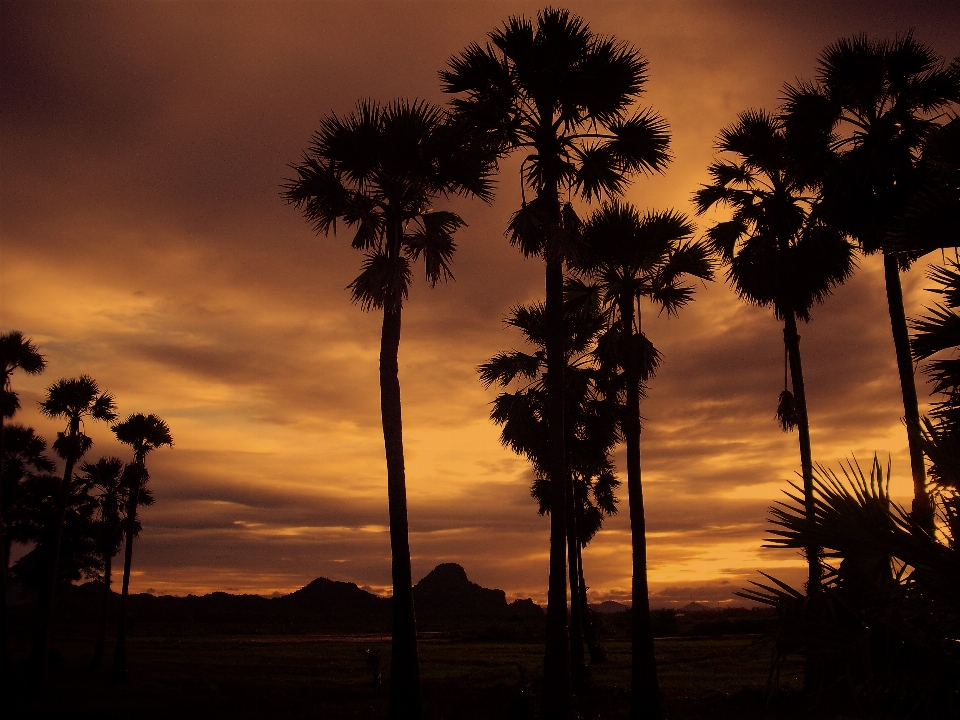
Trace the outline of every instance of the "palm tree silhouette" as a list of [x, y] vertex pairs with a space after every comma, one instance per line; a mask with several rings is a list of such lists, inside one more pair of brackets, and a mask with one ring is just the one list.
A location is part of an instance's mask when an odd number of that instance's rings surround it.
[[[0, 561], [3, 565], [3, 594], [0, 600], [4, 605], [0, 612], [6, 613], [6, 576], [9, 566], [11, 540], [10, 533], [11, 524], [18, 511], [22, 495], [21, 483], [26, 478], [39, 473], [51, 473], [55, 468], [54, 463], [45, 456], [46, 440], [34, 434], [34, 429], [17, 423], [4, 426], [2, 453], [2, 467], [0, 480], [3, 503], [0, 507], [0, 522], [4, 531], [0, 539]], [[0, 670], [6, 667], [6, 638], [4, 617], [0, 666]]]
[[695, 227], [681, 214], [672, 211], [640, 213], [630, 204], [605, 204], [590, 217], [583, 229], [583, 247], [577, 261], [578, 268], [594, 280], [603, 303], [609, 310], [613, 324], [614, 349], [607, 362], [623, 373], [623, 408], [622, 431], [627, 453], [627, 482], [632, 544], [632, 588], [633, 610], [631, 687], [631, 718], [661, 718], [662, 712], [650, 620], [646, 560], [645, 520], [642, 491], [640, 455], [640, 396], [651, 371], [643, 363], [645, 338], [642, 333], [641, 299], [645, 298], [673, 316], [692, 299], [694, 288], [683, 284], [686, 275], [705, 280], [712, 279], [712, 265], [707, 248], [701, 243], [689, 243]]
[[50, 573], [46, 597], [42, 599], [40, 619], [33, 655], [42, 680], [45, 676], [51, 617], [56, 590], [61, 539], [75, 463], [92, 447], [92, 439], [84, 433], [82, 427], [86, 418], [104, 421], [116, 419], [114, 398], [109, 394], [100, 391], [96, 381], [85, 374], [73, 379], [61, 379], [47, 388], [47, 398], [39, 403], [40, 410], [46, 417], [66, 420], [67, 424], [64, 432], [58, 432], [53, 448], [64, 461], [64, 469], [61, 489], [57, 501], [57, 520], [55, 524]]
[[[572, 594], [579, 586], [581, 573], [579, 548], [585, 534], [579, 529], [582, 513], [577, 505], [590, 497], [576, 489], [611, 470], [609, 452], [618, 439], [617, 413], [612, 412], [604, 395], [606, 380], [598, 371], [592, 353], [599, 335], [604, 329], [604, 317], [586, 289], [578, 283], [569, 283], [570, 292], [565, 302], [564, 328], [565, 332], [565, 471], [569, 476], [564, 506], [567, 513], [567, 567]], [[533, 354], [520, 351], [502, 352], [478, 368], [485, 388], [494, 384], [506, 388], [518, 379], [524, 384], [513, 392], [502, 392], [492, 403], [491, 420], [502, 426], [501, 441], [517, 453], [526, 456], [533, 464], [536, 478], [530, 492], [538, 501], [541, 515], [551, 511], [553, 485], [549, 473], [551, 458], [547, 389], [549, 381], [545, 347], [545, 312], [543, 304], [513, 308], [505, 323], [520, 329], [527, 341], [537, 348]], [[575, 684], [579, 686], [584, 680], [583, 630], [589, 618], [577, 592], [572, 595], [570, 633], [571, 662]], [[591, 638], [592, 652], [596, 653], [596, 638]], [[599, 529], [593, 527], [590, 537]]]
[[366, 252], [362, 273], [349, 285], [354, 300], [365, 310], [383, 310], [380, 358], [381, 409], [387, 469], [393, 584], [393, 627], [389, 713], [391, 719], [422, 717], [408, 531], [398, 358], [403, 301], [408, 297], [412, 263], [423, 257], [427, 282], [432, 286], [452, 278], [450, 264], [455, 248], [454, 233], [466, 223], [455, 213], [430, 209], [431, 200], [452, 195], [475, 196], [488, 201], [492, 197], [490, 153], [451, 123], [447, 113], [425, 102], [400, 100], [385, 106], [364, 100], [352, 114], [342, 118], [332, 114], [323, 119], [309, 150], [295, 170], [298, 178], [287, 181], [283, 191], [287, 202], [299, 207], [318, 233], [336, 232], [337, 219], [356, 229], [352, 246]]
[[[20, 407], [18, 395], [11, 387], [11, 375], [17, 368], [29, 374], [40, 374], [44, 369], [46, 364], [44, 359], [30, 339], [25, 339], [20, 331], [15, 330], [0, 335], [0, 477], [3, 477], [3, 464], [5, 456], [6, 437], [4, 424], [6, 419], [12, 418]], [[0, 673], [6, 668], [7, 645], [6, 634], [6, 599], [7, 563], [0, 570]], [[7, 547], [5, 527], [3, 520], [4, 501], [2, 483], [0, 483], [0, 546]]]
[[159, 447], [174, 445], [167, 423], [155, 415], [132, 414], [111, 428], [119, 441], [132, 447], [134, 455], [132, 463], [124, 469], [122, 481], [125, 485], [126, 502], [125, 519], [125, 550], [122, 589], [118, 617], [118, 627], [111, 679], [113, 683], [125, 682], [127, 676], [125, 637], [125, 615], [132, 559], [133, 538], [138, 534], [137, 519], [137, 506], [152, 504], [153, 498], [146, 486], [149, 475], [145, 466], [145, 456]]
[[547, 719], [569, 716], [571, 700], [565, 566], [566, 513], [555, 511], [564, 504], [563, 341], [563, 268], [580, 224], [571, 204], [560, 199], [575, 193], [588, 201], [602, 195], [619, 196], [632, 173], [661, 171], [669, 160], [666, 123], [649, 109], [633, 113], [629, 110], [644, 88], [647, 63], [635, 47], [593, 33], [583, 19], [564, 10], [548, 8], [539, 12], [535, 23], [524, 17], [512, 17], [489, 34], [490, 42], [484, 48], [475, 43], [449, 61], [447, 70], [440, 72], [444, 92], [460, 95], [452, 101], [456, 112], [496, 142], [504, 155], [516, 149], [526, 154], [521, 169], [521, 187], [534, 190], [537, 197], [514, 214], [509, 227], [510, 240], [526, 255], [544, 256], [546, 268], [546, 351], [551, 385], [548, 390], [552, 457], [551, 477], [562, 479], [555, 484], [551, 529], [547, 624], [541, 716]]
[[[939, 113], [960, 100], [960, 65], [945, 66], [943, 59], [909, 33], [894, 40], [868, 40], [865, 35], [841, 39], [821, 52], [816, 82], [786, 86], [786, 131], [812, 143], [810, 147], [829, 145], [834, 154], [823, 184], [823, 215], [857, 240], [864, 253], [882, 253], [887, 298], [905, 414], [914, 488], [913, 512], [917, 520], [933, 531], [933, 507], [927, 492], [917, 396], [899, 273], [927, 251], [923, 248], [906, 249], [890, 235], [897, 217], [903, 213], [922, 180], [916, 159], [926, 137], [937, 128]], [[813, 157], [823, 154], [815, 149]]]
[[85, 463], [80, 466], [83, 480], [98, 491], [96, 498], [97, 519], [95, 524], [96, 544], [103, 563], [103, 581], [104, 587], [100, 623], [90, 670], [98, 670], [102, 663], [105, 645], [108, 609], [111, 590], [112, 559], [118, 552], [124, 536], [124, 512], [127, 501], [128, 482], [124, 475], [124, 462], [117, 457], [102, 457], [95, 463]]
[[[813, 304], [823, 302], [832, 289], [844, 281], [854, 269], [853, 248], [841, 231], [820, 222], [816, 214], [818, 198], [813, 178], [807, 177], [796, 146], [790, 142], [780, 119], [762, 111], [747, 111], [739, 115], [737, 122], [721, 131], [717, 149], [733, 157], [716, 161], [708, 168], [713, 181], [694, 194], [699, 214], [719, 205], [732, 209], [732, 219], [714, 224], [707, 232], [715, 251], [727, 267], [727, 278], [742, 299], [762, 307], [772, 307], [776, 317], [784, 323], [783, 336], [792, 379], [792, 395], [785, 387], [777, 414], [785, 431], [797, 426], [805, 502], [811, 518], [814, 511], [813, 464], [797, 320], [808, 322]], [[815, 592], [820, 585], [821, 567], [818, 547], [807, 548], [809, 594]]]

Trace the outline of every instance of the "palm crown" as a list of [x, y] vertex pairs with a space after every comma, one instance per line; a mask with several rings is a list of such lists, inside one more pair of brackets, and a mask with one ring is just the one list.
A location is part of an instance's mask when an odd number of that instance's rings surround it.
[[[919, 151], [928, 135], [937, 127], [941, 112], [960, 100], [960, 64], [946, 65], [940, 56], [908, 34], [892, 40], [871, 41], [864, 35], [840, 40], [826, 48], [821, 55], [816, 83], [799, 83], [786, 89], [787, 130], [810, 149], [827, 143], [837, 155], [829, 167], [824, 188], [825, 210], [841, 227], [859, 240], [864, 252], [873, 253], [887, 246], [890, 220], [902, 211], [921, 182], [916, 167]], [[900, 264], [908, 264], [915, 255], [904, 253]]]
[[51, 418], [63, 418], [67, 420], [67, 432], [59, 433], [53, 447], [63, 458], [81, 458], [92, 444], [92, 440], [81, 432], [81, 424], [86, 417], [103, 421], [110, 421], [116, 418], [114, 398], [109, 393], [101, 392], [95, 380], [86, 374], [74, 379], [62, 379], [48, 387], [46, 400], [39, 402], [41, 413]]
[[163, 446], [172, 446], [173, 442], [168, 425], [161, 419], [154, 414], [144, 415], [139, 413], [130, 415], [122, 422], [112, 426], [112, 430], [119, 441], [132, 447], [136, 464], [142, 465], [147, 454], [156, 449]]
[[25, 339], [20, 331], [11, 331], [0, 336], [0, 392], [2, 396], [0, 400], [0, 410], [3, 418], [12, 417], [20, 406], [17, 394], [11, 390], [10, 383], [11, 376], [14, 370], [20, 369], [29, 374], [39, 374], [45, 369], [46, 363], [43, 357], [30, 339]]
[[353, 113], [342, 118], [334, 114], [325, 117], [300, 165], [293, 166], [298, 176], [284, 185], [284, 197], [299, 208], [319, 233], [335, 232], [338, 218], [356, 229], [351, 245], [366, 253], [362, 274], [350, 284], [354, 300], [364, 308], [399, 309], [408, 295], [411, 278], [411, 264], [423, 256], [426, 279], [433, 285], [452, 276], [449, 265], [455, 249], [454, 232], [466, 223], [453, 212], [432, 210], [429, 202], [438, 196], [471, 195], [487, 200], [492, 197], [491, 154], [453, 124], [444, 111], [423, 101], [400, 101], [384, 106], [364, 100]]
[[717, 148], [732, 157], [716, 161], [708, 168], [713, 182], [701, 188], [694, 197], [700, 215], [716, 205], [732, 209], [732, 219], [714, 224], [706, 234], [716, 253], [728, 267], [728, 278], [742, 298], [761, 306], [772, 306], [779, 320], [791, 312], [803, 320], [809, 320], [809, 311], [814, 303], [823, 301], [833, 288], [848, 277], [854, 267], [852, 247], [838, 230], [818, 220], [816, 190], [812, 181], [805, 178], [798, 150], [786, 132], [781, 120], [762, 111], [748, 111], [740, 115], [736, 123], [721, 132]]
[[[582, 19], [563, 10], [547, 9], [539, 13], [535, 24], [527, 18], [514, 17], [489, 35], [491, 41], [483, 47], [475, 43], [448, 62], [448, 69], [440, 73], [445, 92], [460, 94], [453, 102], [456, 113], [484, 132], [504, 154], [518, 148], [526, 152], [521, 173], [523, 186], [547, 192], [575, 191], [587, 200], [607, 194], [620, 195], [630, 173], [660, 171], [669, 160], [667, 124], [650, 109], [629, 112], [645, 84], [647, 62], [635, 48], [611, 38], [596, 35]], [[550, 218], [552, 199], [539, 197], [518, 214], [511, 225], [511, 239], [526, 255], [541, 254], [559, 218]]]

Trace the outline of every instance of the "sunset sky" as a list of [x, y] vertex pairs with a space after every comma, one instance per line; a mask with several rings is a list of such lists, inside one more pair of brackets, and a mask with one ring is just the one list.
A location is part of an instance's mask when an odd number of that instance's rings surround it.
[[[443, 103], [437, 73], [451, 57], [514, 14], [534, 15], [541, 5], [527, 2], [2, 2], [0, 6], [0, 332], [18, 328], [39, 345], [49, 364], [42, 377], [13, 376], [24, 410], [16, 417], [50, 439], [63, 427], [39, 416], [36, 403], [49, 383], [86, 372], [115, 395], [120, 413], [156, 413], [169, 422], [176, 445], [148, 457], [156, 505], [143, 511], [143, 533], [135, 547], [132, 592], [290, 592], [320, 575], [388, 592], [390, 575], [385, 472], [377, 369], [380, 317], [351, 304], [347, 290], [363, 259], [345, 236], [317, 237], [279, 188], [325, 114], [350, 112], [358, 99], [422, 98]], [[782, 434], [773, 415], [783, 383], [782, 330], [769, 310], [745, 306], [719, 276], [678, 318], [661, 318], [647, 305], [643, 328], [665, 357], [644, 404], [643, 462], [652, 604], [727, 599], [764, 570], [799, 584], [803, 560], [787, 552], [762, 549], [766, 510], [800, 469], [796, 434]], [[498, 351], [522, 346], [501, 320], [512, 306], [543, 297], [543, 265], [508, 246], [503, 229], [521, 200], [516, 162], [504, 162], [494, 203], [456, 201], [466, 222], [453, 268], [457, 282], [432, 290], [418, 278], [405, 309], [400, 361], [414, 580], [441, 562], [459, 562], [475, 582], [543, 602], [547, 586], [548, 524], [529, 495], [530, 467], [502, 446], [487, 413], [496, 391], [481, 388], [475, 368]], [[650, 64], [643, 106], [650, 105], [670, 122], [675, 160], [664, 175], [637, 179], [625, 197], [639, 207], [693, 212], [691, 195], [706, 179], [718, 131], [747, 108], [775, 108], [785, 82], [812, 77], [823, 45], [858, 32], [885, 38], [910, 30], [948, 59], [960, 55], [960, 4], [947, 2], [713, 2], [707, 1], [567, 2], [594, 30], [637, 45]], [[800, 328], [815, 461], [834, 468], [855, 455], [866, 468], [874, 453], [892, 458], [895, 496], [911, 492], [905, 430], [879, 258], [860, 258], [857, 274]], [[611, 520], [583, 556], [591, 599], [630, 599], [629, 527], [625, 511]], [[903, 278], [908, 317], [932, 302], [922, 263]], [[96, 442], [86, 459], [128, 454], [102, 423], [86, 427]], [[921, 398], [930, 389], [918, 374]]]

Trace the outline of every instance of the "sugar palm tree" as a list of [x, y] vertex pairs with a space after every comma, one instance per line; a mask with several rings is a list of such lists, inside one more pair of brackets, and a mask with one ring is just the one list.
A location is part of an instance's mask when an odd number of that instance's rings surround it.
[[893, 40], [870, 40], [864, 35], [839, 40], [821, 52], [816, 82], [786, 86], [787, 130], [814, 145], [828, 143], [835, 156], [829, 164], [823, 188], [823, 215], [854, 238], [865, 253], [882, 253], [887, 297], [905, 415], [914, 489], [913, 513], [932, 533], [933, 509], [927, 490], [921, 439], [919, 411], [900, 276], [927, 248], [908, 248], [892, 236], [896, 223], [923, 182], [918, 167], [919, 152], [927, 136], [937, 128], [942, 112], [960, 100], [960, 65], [946, 66], [943, 59], [908, 33]]
[[[805, 501], [809, 512], [813, 513], [813, 463], [797, 321], [809, 322], [812, 305], [824, 301], [834, 287], [844, 281], [854, 269], [853, 247], [841, 232], [817, 220], [818, 198], [813, 178], [807, 178], [796, 146], [789, 140], [781, 120], [763, 111], [746, 111], [739, 116], [737, 122], [722, 131], [716, 148], [726, 156], [710, 165], [711, 184], [703, 186], [694, 196], [699, 214], [719, 205], [732, 210], [732, 219], [714, 224], [707, 232], [714, 249], [727, 268], [727, 278], [742, 299], [762, 307], [770, 307], [783, 323], [783, 335], [792, 381], [792, 394], [785, 386], [777, 414], [785, 431], [797, 427]], [[821, 573], [818, 548], [807, 548], [809, 593], [817, 590]]]
[[[551, 386], [548, 391], [553, 478], [564, 478], [563, 379], [563, 268], [580, 224], [571, 204], [561, 200], [575, 193], [588, 201], [603, 195], [619, 196], [632, 173], [661, 171], [667, 163], [669, 138], [665, 122], [650, 110], [632, 111], [647, 79], [647, 63], [635, 47], [594, 33], [583, 19], [564, 10], [548, 8], [539, 13], [535, 22], [525, 17], [510, 17], [503, 26], [491, 32], [485, 48], [475, 43], [451, 59], [441, 75], [444, 91], [459, 96], [452, 101], [456, 112], [495, 141], [504, 155], [516, 150], [524, 154], [520, 186], [536, 193], [512, 218], [509, 231], [511, 241], [526, 255], [543, 256], [546, 267], [546, 351]], [[541, 714], [546, 720], [570, 714], [570, 679], [565, 570], [566, 516], [561, 509], [565, 492], [562, 481], [554, 484], [555, 500], [551, 520], [547, 629]]]
[[104, 652], [109, 601], [111, 593], [112, 559], [118, 552], [124, 536], [124, 514], [127, 501], [127, 492], [129, 484], [124, 476], [124, 462], [117, 457], [102, 457], [95, 463], [85, 463], [79, 467], [84, 481], [96, 490], [96, 511], [97, 517], [95, 527], [97, 547], [103, 566], [103, 598], [99, 628], [91, 665], [92, 670], [100, 669]]
[[125, 512], [125, 545], [124, 566], [115, 651], [111, 678], [114, 683], [125, 682], [127, 675], [125, 637], [125, 615], [132, 561], [133, 540], [137, 533], [137, 506], [152, 504], [153, 499], [145, 485], [149, 477], [145, 464], [146, 455], [159, 447], [174, 445], [167, 423], [155, 415], [132, 414], [123, 421], [111, 427], [119, 442], [130, 445], [133, 450], [133, 461], [124, 470], [122, 479], [127, 502]]
[[[583, 536], [577, 504], [583, 498], [577, 487], [607, 472], [613, 467], [608, 455], [618, 439], [617, 417], [604, 397], [605, 378], [600, 376], [592, 354], [597, 338], [604, 328], [604, 317], [581, 289], [574, 284], [573, 292], [578, 298], [565, 301], [565, 471], [573, 482], [567, 482], [568, 491], [563, 506], [567, 512], [567, 566], [571, 591], [570, 653], [575, 685], [579, 686], [584, 678], [583, 630], [587, 616], [576, 591], [580, 583], [579, 546]], [[519, 329], [535, 350], [532, 354], [524, 351], [501, 352], [479, 368], [484, 387], [495, 385], [506, 388], [519, 381], [521, 387], [500, 393], [492, 404], [491, 419], [502, 427], [501, 442], [530, 460], [536, 476], [531, 493], [538, 501], [541, 515], [552, 510], [552, 483], [549, 472], [551, 458], [547, 390], [549, 380], [545, 348], [545, 312], [542, 304], [515, 307], [505, 322]]]
[[455, 248], [454, 233], [466, 223], [455, 213], [431, 209], [430, 202], [453, 194], [491, 199], [491, 154], [452, 124], [445, 112], [427, 103], [400, 100], [385, 106], [366, 101], [345, 118], [332, 114], [324, 118], [308, 152], [294, 168], [298, 176], [285, 184], [285, 199], [300, 208], [319, 234], [335, 231], [338, 219], [356, 229], [352, 246], [366, 253], [362, 273], [349, 285], [354, 300], [365, 310], [377, 309], [383, 312], [380, 358], [381, 407], [386, 458], [392, 562], [393, 620], [389, 714], [392, 719], [422, 717], [408, 531], [398, 358], [403, 304], [409, 294], [413, 263], [423, 257], [426, 279], [433, 286], [452, 277], [450, 265]]
[[591, 216], [583, 228], [583, 248], [578, 259], [578, 267], [595, 281], [602, 301], [609, 310], [619, 346], [610, 360], [623, 374], [623, 410], [622, 431], [627, 453], [627, 482], [632, 544], [632, 589], [633, 611], [631, 688], [631, 718], [662, 718], [662, 713], [650, 619], [646, 559], [645, 520], [642, 491], [640, 455], [640, 396], [648, 374], [641, 362], [642, 298], [673, 316], [692, 299], [694, 288], [684, 284], [687, 278], [712, 279], [712, 265], [706, 245], [689, 242], [695, 228], [683, 215], [672, 211], [640, 213], [630, 204], [613, 203], [604, 205]]
[[[11, 375], [17, 368], [28, 374], [40, 374], [44, 369], [46, 364], [44, 359], [30, 339], [26, 339], [20, 331], [11, 331], [0, 335], [0, 450], [6, 445], [5, 420], [14, 416], [20, 406], [18, 396], [11, 386]], [[5, 563], [0, 570], [0, 673], [6, 666], [6, 593], [7, 567]], [[5, 530], [2, 511], [4, 504], [2, 484], [0, 484], [0, 546], [6, 547]], [[3, 475], [4, 452], [0, 451], [0, 477]]]
[[42, 601], [40, 620], [34, 650], [34, 661], [38, 664], [41, 679], [45, 673], [52, 610], [57, 586], [60, 545], [70, 489], [75, 465], [92, 446], [92, 439], [83, 432], [83, 424], [86, 419], [110, 421], [116, 418], [114, 399], [109, 393], [101, 392], [95, 380], [85, 374], [77, 378], [60, 380], [48, 387], [46, 399], [39, 403], [40, 410], [46, 417], [66, 420], [65, 432], [59, 432], [52, 447], [64, 461], [64, 469], [59, 501], [58, 518], [55, 525], [48, 590]]

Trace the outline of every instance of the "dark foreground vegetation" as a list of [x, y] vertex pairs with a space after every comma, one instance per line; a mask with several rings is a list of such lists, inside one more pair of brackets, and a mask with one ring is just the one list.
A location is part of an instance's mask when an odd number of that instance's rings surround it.
[[[226, 718], [382, 718], [386, 714], [389, 659], [389, 636], [338, 637], [310, 635], [185, 636], [130, 633], [130, 678], [126, 685], [107, 687], [107, 677], [95, 678], [88, 671], [90, 639], [80, 636], [57, 639], [58, 658], [51, 664], [49, 685], [41, 696], [15, 676], [5, 704], [14, 717], [47, 718], [160, 718], [183, 717]], [[804, 711], [798, 691], [802, 682], [800, 663], [783, 668], [780, 689], [764, 712], [770, 649], [752, 636], [665, 639], [655, 641], [666, 715], [671, 718], [777, 718], [836, 717], [823, 709]], [[459, 640], [428, 634], [419, 639], [425, 718], [537, 718], [543, 646], [540, 642]], [[622, 718], [628, 716], [630, 656], [628, 640], [607, 641], [607, 662], [594, 666], [585, 690], [575, 698], [575, 718]], [[375, 684], [372, 657], [383, 671], [379, 686]], [[13, 655], [27, 652], [13, 643]], [[92, 679], [100, 690], [89, 693]]]

